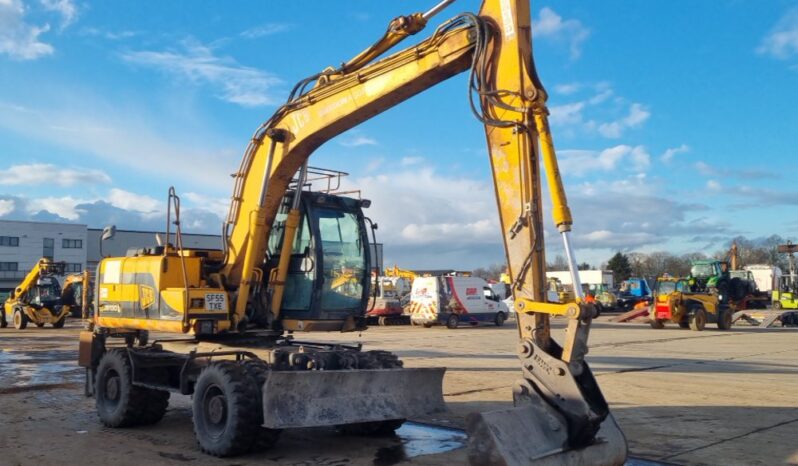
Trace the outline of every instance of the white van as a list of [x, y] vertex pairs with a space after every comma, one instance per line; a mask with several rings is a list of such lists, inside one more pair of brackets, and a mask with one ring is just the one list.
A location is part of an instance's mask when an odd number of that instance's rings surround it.
[[481, 322], [490, 323], [501, 326], [510, 315], [510, 310], [499, 298], [482, 278], [475, 277], [447, 276], [438, 277], [420, 277], [415, 279], [412, 286], [410, 306], [411, 324], [429, 327], [436, 324], [445, 325], [449, 328], [455, 328], [461, 323], [476, 325]]

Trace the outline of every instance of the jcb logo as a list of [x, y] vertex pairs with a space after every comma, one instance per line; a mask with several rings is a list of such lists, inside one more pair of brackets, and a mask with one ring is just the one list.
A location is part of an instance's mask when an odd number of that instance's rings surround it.
[[155, 301], [155, 290], [151, 287], [142, 285], [140, 286], [139, 295], [140, 306], [143, 311], [153, 305]]

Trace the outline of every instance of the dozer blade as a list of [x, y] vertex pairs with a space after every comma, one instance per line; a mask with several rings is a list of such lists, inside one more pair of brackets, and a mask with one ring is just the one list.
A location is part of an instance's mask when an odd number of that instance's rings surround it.
[[442, 391], [443, 368], [414, 368], [407, 369], [345, 370], [323, 371], [279, 371], [269, 372], [263, 387], [264, 427], [277, 429], [326, 426], [411, 418], [445, 410]]
[[541, 399], [533, 395], [527, 398], [524, 403], [513, 408], [480, 413], [469, 414], [465, 425], [469, 436], [469, 450], [468, 454], [471, 465], [511, 466], [532, 465], [558, 466], [599, 465], [622, 465], [626, 461], [627, 453], [626, 439], [610, 413], [601, 424], [593, 443], [576, 449], [569, 446], [568, 427], [566, 419]]

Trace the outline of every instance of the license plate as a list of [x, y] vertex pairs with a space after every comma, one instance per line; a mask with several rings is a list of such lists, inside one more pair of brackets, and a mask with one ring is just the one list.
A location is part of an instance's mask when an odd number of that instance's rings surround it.
[[212, 311], [227, 311], [226, 297], [226, 293], [205, 293], [205, 310]]

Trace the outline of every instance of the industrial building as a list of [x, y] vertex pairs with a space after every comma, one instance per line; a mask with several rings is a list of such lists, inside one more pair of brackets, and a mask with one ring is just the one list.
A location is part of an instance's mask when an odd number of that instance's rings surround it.
[[[124, 256], [131, 249], [155, 246], [157, 233], [164, 239], [166, 234], [152, 231], [116, 230], [114, 237], [101, 243], [102, 229], [90, 228], [86, 225], [63, 223], [0, 220], [0, 300], [19, 283], [38, 260], [43, 257], [66, 263], [66, 273], [82, 272], [85, 268], [93, 273], [103, 256]], [[219, 235], [183, 233], [182, 238], [183, 246], [187, 248], [210, 249], [221, 249], [221, 239]], [[372, 264], [382, 270], [382, 256], [383, 244], [371, 244]]]

